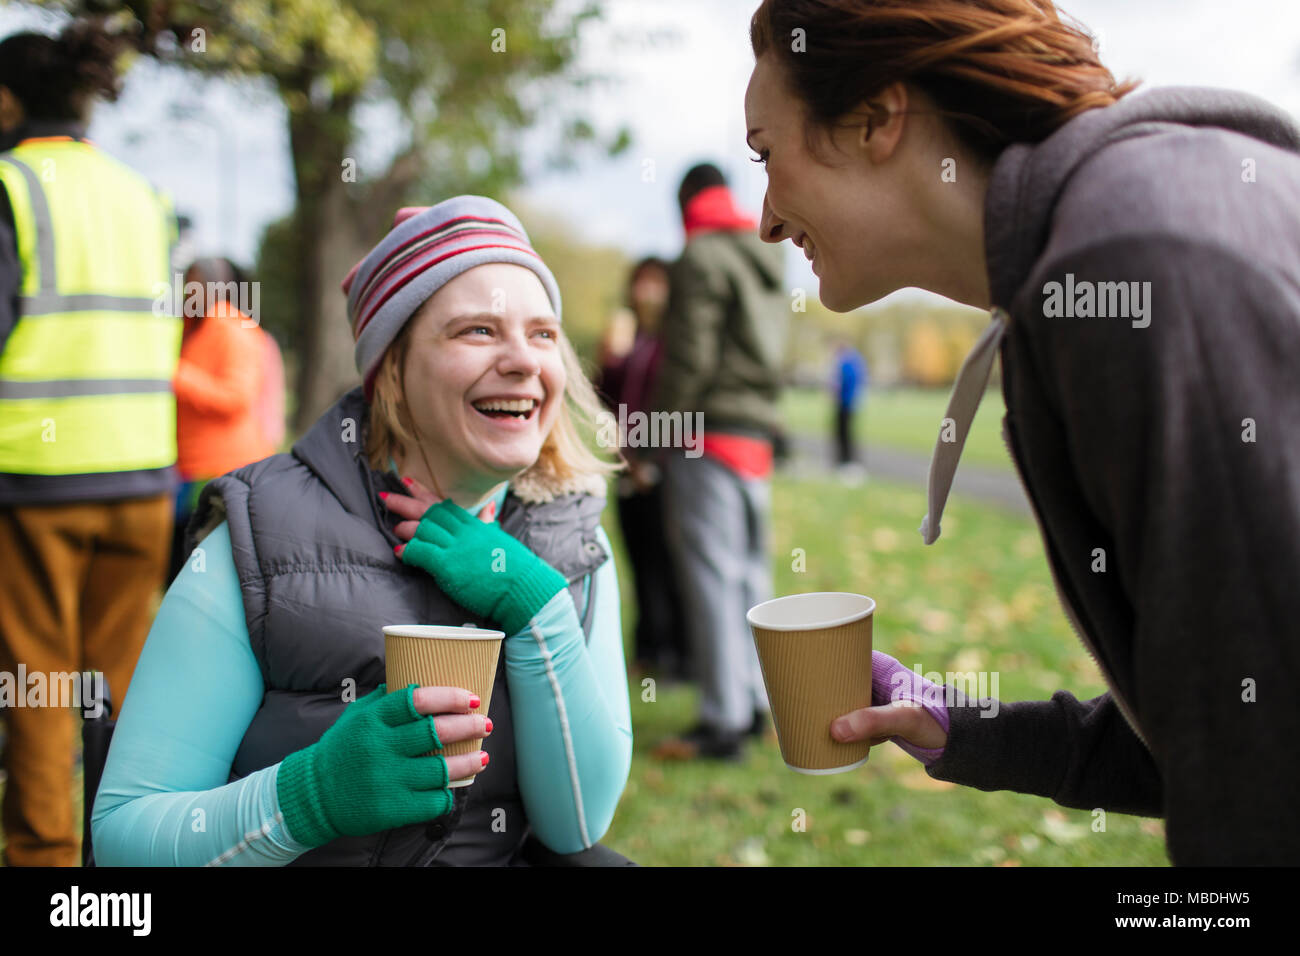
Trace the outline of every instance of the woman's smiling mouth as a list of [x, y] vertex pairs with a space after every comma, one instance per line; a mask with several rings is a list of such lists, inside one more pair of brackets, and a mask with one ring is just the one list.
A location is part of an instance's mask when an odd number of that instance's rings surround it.
[[817, 261], [816, 256], [817, 250], [815, 244], [806, 232], [797, 237], [796, 243], [804, 252], [806, 257], [812, 266], [814, 274], [816, 274]]
[[540, 400], [533, 398], [489, 398], [474, 401], [470, 403], [478, 415], [501, 427], [512, 429], [522, 429], [529, 426], [538, 416], [541, 404]]

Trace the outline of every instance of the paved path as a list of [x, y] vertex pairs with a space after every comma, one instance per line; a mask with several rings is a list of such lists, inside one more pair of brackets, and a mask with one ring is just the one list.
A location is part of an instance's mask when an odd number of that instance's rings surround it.
[[[973, 498], [1017, 513], [1031, 514], [1030, 506], [1009, 461], [1007, 470], [975, 465], [963, 459], [958, 466], [951, 495]], [[929, 456], [896, 449], [869, 445], [858, 449], [859, 459], [864, 461], [869, 476], [916, 485], [924, 490], [928, 480]], [[832, 448], [828, 440], [806, 435], [791, 435], [792, 459], [784, 468], [795, 473], [817, 472], [825, 475], [832, 471]]]

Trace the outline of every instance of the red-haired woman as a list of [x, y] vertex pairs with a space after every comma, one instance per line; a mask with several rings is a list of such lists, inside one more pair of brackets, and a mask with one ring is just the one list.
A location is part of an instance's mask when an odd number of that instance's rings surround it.
[[956, 442], [937, 442], [923, 539], [934, 542], [953, 470], [995, 356], [1002, 361], [1005, 436], [1036, 512], [1061, 601], [1107, 681], [1109, 692], [1082, 703], [1064, 689], [1045, 701], [996, 704], [928, 683], [882, 653], [875, 660], [876, 705], [841, 717], [830, 728], [837, 740], [896, 740], [938, 779], [1049, 796], [1062, 806], [1165, 817], [1169, 856], [1177, 864], [1300, 863], [1300, 831], [1292, 811], [1300, 777], [1286, 760], [1300, 737], [1300, 708], [1290, 691], [1300, 680], [1300, 374], [1300, 134], [1287, 114], [1250, 95], [1207, 89], [1160, 89], [1134, 95], [1099, 62], [1092, 38], [1043, 0], [765, 0], [751, 19], [756, 64], [745, 99], [748, 141], [769, 174], [760, 233], [770, 243], [790, 238], [813, 262], [823, 304], [845, 312], [904, 287], [919, 287], [992, 312], [990, 324], [961, 369], [948, 414], [957, 424]]

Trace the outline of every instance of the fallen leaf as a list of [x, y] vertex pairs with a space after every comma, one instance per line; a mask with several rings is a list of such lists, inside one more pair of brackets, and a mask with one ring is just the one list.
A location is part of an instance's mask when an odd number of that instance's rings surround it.
[[1066, 821], [1062, 815], [1053, 811], [1045, 813], [1040, 828], [1046, 837], [1056, 843], [1063, 845], [1074, 842], [1086, 836], [1090, 832], [1089, 827], [1079, 823], [1073, 823]]
[[953, 620], [952, 615], [947, 612], [936, 609], [929, 609], [922, 612], [919, 617], [919, 624], [925, 630], [931, 633], [938, 634], [947, 632], [952, 626]]
[[908, 789], [924, 791], [940, 791], [954, 789], [957, 785], [951, 782], [936, 779], [931, 777], [921, 769], [916, 769], [899, 777], [899, 782]]
[[974, 862], [982, 864], [996, 864], [1006, 857], [1006, 852], [1003, 848], [993, 845], [978, 848], [972, 855]]
[[887, 553], [896, 550], [900, 541], [898, 533], [891, 528], [885, 527], [879, 527], [873, 532], [871, 540], [873, 548], [878, 551]]
[[1010, 624], [1011, 616], [1009, 609], [1001, 603], [990, 601], [979, 608], [976, 613], [994, 630], [1000, 630], [1005, 628]]
[[756, 838], [752, 838], [743, 842], [734, 849], [732, 854], [738, 863], [744, 866], [767, 866], [770, 862], [763, 845], [762, 841]]
[[952, 671], [963, 674], [971, 672], [977, 672], [985, 669], [986, 661], [985, 653], [980, 648], [966, 648], [959, 652], [952, 661], [951, 666]]
[[919, 649], [919, 641], [916, 635], [912, 632], [905, 632], [893, 641], [893, 649], [889, 653], [898, 658], [906, 655], [908, 656], [916, 654]]
[[1139, 824], [1140, 828], [1144, 833], [1155, 836], [1164, 836], [1164, 830], [1163, 821], [1156, 819], [1142, 819]]

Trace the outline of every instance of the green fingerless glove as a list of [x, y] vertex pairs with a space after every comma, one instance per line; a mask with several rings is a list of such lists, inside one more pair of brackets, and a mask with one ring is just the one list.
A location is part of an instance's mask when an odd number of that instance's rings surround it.
[[402, 562], [426, 570], [448, 596], [468, 610], [497, 622], [508, 636], [519, 633], [550, 599], [567, 586], [566, 578], [495, 523], [488, 525], [447, 499], [430, 507], [422, 518], [414, 536], [401, 553]]
[[[374, 692], [346, 706], [341, 717], [315, 743], [286, 757], [278, 768], [276, 788], [286, 827], [295, 840], [316, 848], [343, 835], [367, 835], [400, 826], [428, 821], [446, 814], [453, 806], [447, 767], [431, 716], [417, 714], [413, 699], [414, 683], [403, 691], [390, 694], [382, 683]], [[423, 756], [436, 749], [438, 754]]]

